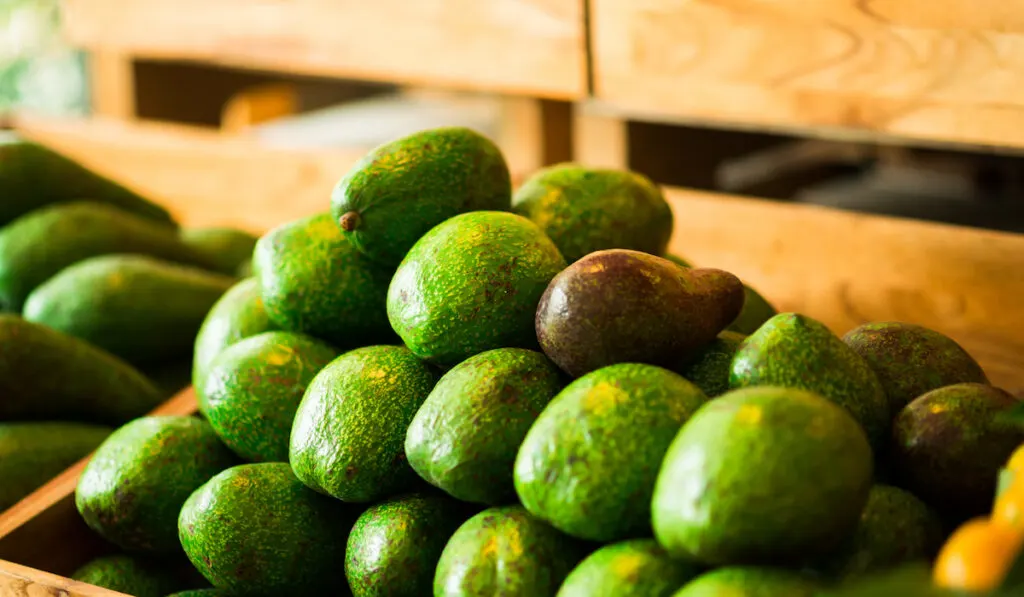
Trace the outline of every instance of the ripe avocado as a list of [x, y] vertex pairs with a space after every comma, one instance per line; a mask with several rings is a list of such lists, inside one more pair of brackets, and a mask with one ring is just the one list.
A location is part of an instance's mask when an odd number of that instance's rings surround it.
[[700, 568], [695, 564], [671, 558], [653, 539], [635, 539], [604, 546], [592, 553], [570, 572], [558, 592], [556, 597], [670, 597], [687, 582], [698, 575]]
[[564, 163], [541, 169], [523, 183], [513, 197], [513, 210], [535, 222], [553, 241], [566, 260], [570, 264], [595, 251], [611, 249], [628, 249], [661, 256], [665, 251], [674, 225], [672, 211], [658, 187], [644, 175], [624, 170], [596, 169], [573, 163]]
[[540, 298], [551, 279], [565, 267], [565, 262], [555, 246], [533, 222], [515, 214], [491, 211], [482, 211], [458, 215], [433, 228], [415, 244], [397, 270], [388, 290], [387, 311], [392, 327], [414, 354], [435, 364], [448, 367], [486, 350], [508, 347], [536, 348], [537, 340], [534, 329], [534, 318]]
[[726, 329], [745, 335], [751, 335], [766, 322], [777, 314], [776, 309], [759, 293], [748, 285], [744, 283], [744, 301], [742, 309], [734, 321]]
[[169, 593], [184, 588], [183, 584], [176, 574], [161, 562], [130, 555], [112, 555], [93, 559], [75, 571], [70, 577], [74, 580], [136, 597], [163, 597]]
[[207, 589], [196, 589], [177, 592], [167, 596], [168, 597], [226, 597], [226, 594], [216, 589], [209, 588]]
[[75, 492], [76, 507], [87, 525], [101, 536], [127, 550], [170, 554], [181, 550], [177, 534], [177, 517], [183, 503], [192, 492], [216, 474], [235, 463], [234, 455], [223, 446], [207, 422], [193, 416], [150, 416], [137, 419], [118, 429], [99, 446], [84, 469]]
[[761, 387], [733, 391], [708, 402], [683, 426], [669, 448], [658, 475], [651, 508], [654, 533], [659, 543], [675, 556], [693, 558], [709, 565], [774, 564], [800, 563], [838, 546], [855, 528], [868, 497], [872, 476], [872, 452], [862, 429], [846, 410], [811, 392], [791, 388]]
[[672, 597], [817, 597], [822, 587], [819, 582], [790, 570], [761, 567], [743, 566], [721, 568], [704, 573], [675, 593]]
[[682, 376], [696, 385], [709, 397], [715, 397], [725, 393], [729, 390], [729, 378], [732, 360], [746, 336], [730, 331], [722, 331], [717, 338], [700, 350], [696, 355], [684, 362], [683, 366], [675, 368]]
[[220, 227], [209, 228], [184, 228], [180, 230], [179, 234], [183, 242], [205, 256], [213, 266], [216, 271], [228, 275], [236, 276], [240, 266], [251, 258], [258, 238], [250, 233], [236, 228]]
[[301, 334], [277, 331], [259, 334], [242, 340], [225, 349], [209, 366], [207, 376], [197, 394], [201, 411], [224, 444], [244, 461], [260, 461], [288, 462], [290, 433], [295, 415], [307, 386], [321, 369], [339, 355], [338, 351], [325, 343]]
[[743, 299], [742, 283], [733, 275], [720, 270], [681, 268], [666, 259], [631, 250], [614, 249], [592, 253], [574, 263], [555, 276], [544, 292], [536, 311], [536, 334], [544, 353], [574, 378], [615, 363], [642, 363], [670, 367], [712, 341], [740, 311]]
[[371, 346], [347, 352], [323, 368], [309, 385], [297, 411], [291, 433], [289, 460], [298, 478], [312, 489], [344, 501], [371, 502], [400, 493], [414, 486], [418, 478], [406, 461], [404, 443], [409, 424], [436, 382], [435, 373], [406, 348], [395, 346]]
[[353, 166], [336, 185], [331, 198], [332, 221], [341, 228], [358, 249], [372, 259], [386, 266], [396, 267], [417, 240], [435, 226], [452, 217], [465, 212], [487, 210], [509, 210], [511, 206], [511, 179], [508, 167], [498, 147], [483, 135], [464, 127], [443, 127], [418, 132], [384, 144], [372, 150]]
[[514, 476], [516, 490], [524, 508], [564, 533], [583, 539], [605, 542], [649, 535], [651, 497], [662, 458], [679, 429], [706, 400], [706, 396], [694, 385], [676, 374], [652, 365], [625, 363], [600, 369], [577, 379], [554, 398], [529, 430], [516, 458]]
[[417, 412], [407, 432], [405, 443], [405, 453], [412, 468], [426, 481], [461, 500], [492, 505], [501, 505], [514, 502], [513, 468], [516, 454], [530, 427], [547, 404], [566, 385], [561, 373], [549, 359], [539, 352], [515, 348], [503, 348], [485, 352], [467, 359], [444, 374]]

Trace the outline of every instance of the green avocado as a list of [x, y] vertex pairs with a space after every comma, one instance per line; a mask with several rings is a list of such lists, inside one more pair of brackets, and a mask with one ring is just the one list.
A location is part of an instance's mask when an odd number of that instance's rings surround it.
[[517, 452], [530, 427], [547, 404], [566, 385], [561, 373], [549, 359], [539, 352], [516, 348], [502, 348], [485, 352], [467, 359], [444, 374], [419, 409], [408, 429], [405, 441], [405, 453], [412, 468], [426, 481], [463, 501], [495, 505], [513, 503], [516, 499], [513, 481], [513, 467]]
[[523, 183], [513, 197], [513, 210], [535, 222], [554, 242], [566, 260], [570, 264], [595, 251], [611, 249], [628, 249], [656, 255], [664, 254], [673, 230], [673, 213], [658, 187], [642, 174], [623, 170], [597, 169], [573, 163], [563, 163], [541, 169]]
[[250, 232], [234, 228], [224, 227], [210, 227], [206, 228], [184, 228], [180, 230], [179, 235], [183, 242], [201, 254], [205, 255], [216, 271], [229, 275], [236, 276], [239, 267], [251, 259], [258, 238]]
[[353, 166], [335, 186], [331, 199], [332, 220], [361, 251], [375, 261], [393, 268], [401, 261], [417, 240], [435, 226], [452, 217], [465, 212], [487, 210], [509, 210], [511, 206], [511, 180], [509, 170], [499, 148], [483, 135], [464, 127], [443, 127], [418, 132], [384, 144], [372, 150]]
[[253, 262], [267, 316], [282, 330], [304, 333], [326, 341], [342, 349], [352, 348], [391, 340], [394, 336], [387, 319], [386, 300], [391, 270], [372, 264], [342, 233], [329, 214], [320, 214], [289, 222], [270, 231], [258, 241], [254, 253]]
[[670, 597], [681, 587], [699, 573], [700, 569], [696, 564], [671, 558], [653, 539], [634, 539], [604, 546], [592, 553], [570, 572], [555, 597]]
[[877, 454], [883, 453], [889, 438], [891, 417], [884, 391], [877, 377], [865, 361], [821, 323], [804, 315], [785, 313], [773, 317], [745, 340], [734, 357], [730, 375], [730, 385], [733, 389], [754, 386], [777, 386], [808, 390], [817, 393], [847, 409], [863, 427]]
[[4, 511], [96, 448], [114, 430], [108, 427], [81, 423], [49, 422], [0, 422], [0, 512]]
[[744, 283], [744, 301], [742, 309], [737, 317], [726, 329], [745, 335], [751, 335], [766, 322], [777, 314], [777, 310], [760, 294], [748, 285]]
[[746, 566], [737, 566], [716, 569], [705, 573], [689, 583], [671, 597], [816, 597], [821, 589], [821, 584], [817, 581], [793, 571], [773, 568]]
[[149, 416], [134, 420], [114, 432], [96, 450], [83, 471], [75, 491], [75, 504], [87, 525], [101, 536], [127, 550], [142, 552], [171, 553], [180, 551], [177, 533], [177, 517], [182, 505], [192, 492], [216, 474], [236, 463], [233, 454], [223, 446], [207, 422], [192, 416]]
[[686, 259], [678, 255], [674, 254], [665, 254], [664, 258], [682, 267], [689, 268], [693, 268], [692, 263]]
[[516, 457], [514, 475], [515, 487], [522, 504], [528, 511], [565, 533], [583, 539], [605, 542], [651, 535], [650, 506], [652, 493], [662, 458], [679, 429], [706, 400], [706, 396], [694, 385], [676, 374], [652, 365], [625, 363], [600, 369], [577, 379], [554, 398], [529, 430]]
[[715, 397], [725, 393], [729, 390], [729, 377], [733, 358], [746, 337], [738, 333], [730, 331], [722, 331], [717, 338], [702, 348], [695, 356], [686, 360], [682, 366], [675, 368], [682, 376], [696, 385], [709, 397]]
[[174, 593], [165, 597], [226, 597], [226, 594], [216, 589], [209, 588], [207, 589], [200, 589], [188, 590]]
[[459, 527], [445, 546], [436, 569], [433, 593], [434, 597], [490, 597], [496, 595], [507, 597], [554, 597], [566, 576], [587, 553], [586, 545], [564, 535], [531, 515], [519, 506], [506, 506], [487, 509], [471, 518]]
[[0, 314], [0, 344], [4, 350], [0, 367], [0, 421], [23, 419], [57, 419], [119, 424], [148, 412], [163, 400], [163, 394], [154, 384], [135, 369], [120, 359], [83, 341], [11, 314]]
[[209, 365], [207, 376], [197, 394], [201, 411], [225, 445], [245, 461], [259, 461], [288, 462], [290, 433], [297, 409], [309, 384], [320, 370], [339, 355], [337, 350], [323, 342], [304, 335], [288, 332], [267, 332], [241, 340], [226, 349]]
[[169, 593], [184, 588], [182, 582], [174, 572], [159, 562], [129, 555], [102, 556], [90, 561], [75, 571], [70, 577], [74, 580], [136, 597], [163, 597]]
[[535, 348], [537, 344], [534, 320], [540, 298], [551, 279], [565, 267], [565, 262], [555, 246], [533, 222], [515, 214], [492, 211], [481, 211], [458, 215], [433, 228], [415, 244], [397, 270], [388, 290], [387, 313], [392, 326], [410, 350], [421, 358], [442, 366], [452, 366], [474, 355], [491, 349], [508, 347]]
[[214, 586], [226, 594], [253, 597], [276, 597], [284, 595], [327, 595], [341, 597], [350, 594], [343, 570], [346, 542], [357, 513], [350, 506], [306, 488], [296, 477], [287, 463], [259, 463], [235, 466], [218, 474], [196, 490], [183, 505], [178, 520], [178, 528], [181, 544], [192, 563]]
[[395, 346], [371, 346], [347, 352], [323, 368], [309, 385], [297, 411], [291, 433], [289, 459], [297, 477], [310, 488], [344, 501], [373, 502], [405, 491], [416, 485], [417, 477], [406, 460], [404, 449], [405, 438], [410, 423], [436, 382], [435, 373], [406, 348]]
[[733, 391], [708, 402], [682, 428], [670, 446], [658, 474], [651, 507], [654, 533], [659, 543], [676, 557], [692, 558], [709, 565], [798, 564], [837, 546], [854, 530], [868, 498], [873, 472], [872, 453], [864, 432], [846, 410], [813, 393], [792, 388], [760, 387]]

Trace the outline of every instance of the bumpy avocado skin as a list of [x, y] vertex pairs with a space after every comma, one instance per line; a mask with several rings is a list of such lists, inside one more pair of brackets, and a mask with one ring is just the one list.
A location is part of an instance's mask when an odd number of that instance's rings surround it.
[[151, 416], [137, 419], [115, 431], [95, 452], [83, 471], [75, 492], [76, 507], [89, 527], [103, 537], [127, 550], [142, 552], [173, 553], [181, 551], [177, 533], [177, 517], [182, 505], [193, 491], [212, 477], [237, 462], [233, 454], [222, 444], [207, 421], [191, 416]]
[[483, 135], [463, 127], [442, 127], [422, 131], [381, 145], [367, 154], [337, 183], [331, 198], [331, 214], [335, 225], [350, 228], [345, 233], [358, 249], [377, 262], [393, 267], [397, 265], [417, 240], [433, 227], [450, 218], [464, 212], [488, 210], [509, 210], [511, 206], [511, 179], [508, 167], [498, 147]]
[[761, 567], [738, 566], [721, 568], [707, 572], [686, 585], [671, 597], [816, 597], [823, 587], [820, 582], [789, 570]]
[[604, 546], [589, 555], [567, 576], [556, 597], [670, 597], [687, 582], [697, 576], [701, 568], [687, 561], [674, 559], [652, 539], [634, 539]]
[[696, 386], [674, 373], [656, 366], [626, 363], [600, 369], [576, 380], [555, 397], [529, 430], [516, 458], [514, 476], [516, 492], [525, 508], [564, 533], [587, 540], [606, 542], [650, 535], [650, 503], [659, 467], [666, 451], [679, 429], [707, 399]]
[[227, 447], [244, 460], [252, 462], [288, 462], [290, 434], [297, 409], [309, 384], [321, 369], [339, 355], [338, 351], [325, 343], [304, 335], [288, 332], [266, 332], [237, 342], [223, 351], [210, 365], [208, 374], [198, 395], [200, 410]]
[[388, 290], [387, 312], [392, 326], [408, 347], [421, 358], [442, 366], [452, 366], [474, 355], [491, 349], [508, 347], [537, 348], [534, 320], [538, 303], [549, 282], [566, 264], [554, 244], [533, 222], [515, 214], [491, 211], [479, 211], [456, 216], [430, 230], [415, 244], [397, 270]]
[[865, 361], [821, 323], [802, 314], [784, 313], [772, 318], [745, 340], [734, 357], [730, 377], [730, 385], [733, 389], [756, 386], [778, 386], [808, 390], [817, 393], [847, 409], [863, 426], [877, 454], [883, 453], [888, 443], [891, 419], [887, 397], [877, 377]]
[[170, 569], [166, 569], [158, 561], [152, 561], [129, 555], [115, 555], [100, 557], [90, 561], [75, 571], [70, 577], [74, 580], [136, 597], [163, 597], [169, 593], [183, 588], [183, 583]]
[[560, 371], [544, 354], [526, 349], [502, 348], [482, 353], [466, 360], [443, 375], [416, 414], [406, 434], [405, 450], [409, 463], [421, 478], [460, 500], [491, 505], [512, 504], [516, 499], [513, 481], [513, 466], [520, 445], [539, 414], [566, 383]]
[[710, 565], [799, 564], [837, 546], [853, 531], [869, 495], [873, 471], [871, 450], [863, 430], [846, 410], [814, 393], [790, 388], [762, 387], [734, 391], [708, 402], [682, 428], [667, 451], [658, 476], [651, 507], [654, 535], [664, 548], [677, 557], [691, 558]]
[[404, 450], [405, 437], [410, 423], [436, 382], [435, 372], [403, 346], [372, 346], [350, 351], [337, 358], [320, 371], [309, 385], [296, 414], [290, 438], [290, 462], [299, 480], [315, 490], [344, 501], [370, 502], [401, 493], [416, 485], [418, 478], [407, 462]]
[[597, 169], [571, 163], [563, 163], [539, 170], [522, 185], [513, 197], [513, 210], [537, 223], [554, 242], [569, 264], [592, 252], [610, 249], [630, 249], [660, 256], [665, 252], [674, 225], [672, 211], [658, 187], [642, 174], [623, 170]]
[[459, 527], [445, 546], [438, 564], [434, 581], [434, 597], [489, 597], [495, 595], [511, 597], [554, 597], [564, 579], [580, 560], [587, 555], [588, 547], [568, 537], [531, 515], [519, 506], [507, 506], [488, 509], [471, 518]]
[[269, 232], [257, 242], [253, 262], [265, 308], [270, 320], [283, 330], [304, 333], [324, 340], [342, 349], [368, 345], [394, 338], [387, 319], [386, 300], [391, 270], [372, 263], [344, 236], [329, 214], [319, 214], [284, 224]]
[[283, 595], [329, 595], [343, 597], [350, 594], [343, 570], [346, 542], [357, 514], [351, 506], [312, 491], [299, 482], [287, 463], [260, 463], [235, 466], [218, 474], [194, 492], [181, 508], [178, 525], [181, 544], [192, 563], [215, 587], [226, 594], [256, 597], [275, 597]]
[[216, 589], [197, 589], [193, 590], [188, 590], [174, 593], [165, 597], [226, 597], [225, 593]]
[[182, 228], [179, 233], [183, 242], [205, 256], [218, 272], [229, 275], [235, 275], [241, 265], [251, 258], [256, 243], [258, 239], [255, 235], [240, 229], [225, 227], [208, 227], [206, 228]]
[[709, 397], [715, 397], [726, 393], [729, 389], [729, 377], [733, 358], [746, 336], [730, 331], [722, 331], [717, 338], [703, 348], [694, 356], [684, 361], [683, 365], [675, 368], [682, 376], [696, 385]]
[[759, 293], [748, 285], [744, 283], [744, 303], [741, 311], [734, 321], [726, 329], [745, 335], [751, 335], [767, 321], [778, 314], [777, 310]]
[[900, 322], [877, 322], [862, 325], [849, 331], [842, 339], [865, 360], [877, 375], [887, 395], [892, 413], [897, 413], [914, 399], [932, 390], [961, 383], [990, 383], [979, 364], [955, 341], [940, 333], [921, 326]]

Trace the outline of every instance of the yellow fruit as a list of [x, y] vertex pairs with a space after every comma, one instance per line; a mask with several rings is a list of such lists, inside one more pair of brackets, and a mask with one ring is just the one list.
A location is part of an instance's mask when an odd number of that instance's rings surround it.
[[1017, 448], [1011, 456], [1005, 467], [1010, 470], [1016, 472], [1024, 471], [1024, 444], [1023, 444]]
[[999, 495], [992, 512], [992, 521], [998, 524], [1013, 526], [1024, 529], [1024, 482], [1017, 481], [1010, 484], [1008, 488]]
[[939, 586], [955, 590], [982, 591], [995, 589], [1002, 580], [1024, 541], [1024, 529], [1000, 524], [984, 518], [977, 518], [964, 524], [951, 536], [943, 547], [936, 561], [933, 571], [933, 580]]

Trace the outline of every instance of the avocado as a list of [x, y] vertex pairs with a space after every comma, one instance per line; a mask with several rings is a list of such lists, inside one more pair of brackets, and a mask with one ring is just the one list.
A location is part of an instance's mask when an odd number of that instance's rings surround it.
[[527, 510], [564, 533], [583, 539], [606, 542], [651, 535], [650, 504], [655, 482], [663, 456], [679, 429], [707, 399], [696, 386], [674, 373], [652, 365], [623, 363], [594, 371], [574, 381], [554, 398], [529, 430], [516, 457], [514, 475], [516, 493]]
[[209, 227], [205, 228], [182, 228], [178, 234], [184, 243], [205, 256], [213, 266], [214, 270], [227, 275], [237, 276], [238, 268], [251, 259], [258, 237], [246, 231], [228, 227]]
[[209, 365], [207, 376], [197, 394], [201, 411], [225, 445], [245, 461], [259, 461], [289, 462], [289, 439], [296, 411], [308, 385], [320, 370], [339, 355], [337, 350], [323, 342], [304, 335], [288, 332], [267, 332], [241, 340], [226, 349]]
[[127, 550], [140, 552], [171, 553], [180, 551], [177, 533], [177, 515], [187, 497], [197, 488], [216, 474], [236, 463], [233, 454], [221, 444], [208, 422], [191, 416], [147, 416], [135, 420], [118, 429], [99, 446], [83, 470], [75, 492], [75, 504], [87, 525], [102, 537]]
[[184, 588], [181, 580], [161, 562], [130, 555], [119, 554], [93, 559], [75, 571], [70, 577], [74, 580], [136, 597], [163, 597], [169, 593]]
[[342, 597], [350, 594], [342, 569], [347, 539], [356, 515], [351, 506], [309, 490], [296, 477], [287, 463], [241, 464], [219, 473], [195, 491], [182, 506], [178, 526], [181, 544], [192, 563], [216, 588], [227, 594], [257, 597], [273, 597], [281, 595], [328, 595]]
[[0, 314], [0, 344], [4, 351], [0, 366], [0, 421], [16, 419], [58, 419], [118, 424], [144, 414], [164, 400], [161, 391], [135, 369], [120, 359], [83, 341], [21, 318], [12, 314]]
[[872, 453], [863, 430], [846, 410], [812, 392], [792, 388], [758, 387], [732, 391], [707, 403], [682, 428], [670, 446], [658, 474], [651, 507], [654, 534], [659, 543], [674, 556], [693, 558], [708, 565], [796, 564], [834, 548], [854, 530], [868, 497], [872, 479]]
[[821, 323], [802, 314], [783, 313], [772, 318], [745, 340], [734, 357], [730, 375], [730, 385], [733, 389], [754, 386], [777, 386], [808, 390], [817, 393], [847, 409], [863, 427], [877, 454], [883, 453], [887, 443], [890, 429], [890, 413], [884, 391], [877, 377], [865, 361]]
[[267, 316], [282, 330], [304, 333], [326, 341], [342, 349], [358, 347], [391, 340], [394, 336], [387, 319], [386, 299], [391, 270], [372, 264], [343, 234], [328, 214], [320, 214], [289, 222], [270, 231], [257, 242], [253, 262]]
[[430, 230], [415, 244], [397, 270], [388, 290], [387, 313], [393, 328], [413, 353], [437, 365], [452, 366], [474, 355], [491, 349], [511, 347], [536, 348], [537, 340], [534, 330], [534, 318], [540, 298], [551, 279], [565, 267], [565, 262], [555, 246], [533, 222], [514, 214], [492, 211], [479, 211], [456, 216]]
[[672, 595], [672, 597], [816, 597], [822, 587], [819, 582], [793, 571], [773, 568], [746, 566], [734, 566], [721, 568], [704, 573]]
[[249, 278], [254, 276], [255, 272], [253, 264], [253, 260], [249, 258], [240, 263], [235, 272], [235, 277], [240, 278]]
[[558, 592], [556, 597], [670, 597], [687, 582], [698, 575], [700, 568], [695, 564], [671, 558], [653, 539], [634, 539], [604, 546], [592, 553], [570, 572]]
[[191, 375], [193, 364], [191, 357], [186, 355], [185, 357], [161, 363], [154, 363], [144, 367], [139, 370], [157, 386], [164, 398], [172, 397], [191, 385]]
[[205, 589], [200, 589], [188, 590], [174, 593], [165, 597], [226, 597], [226, 594], [216, 589], [209, 588]]
[[165, 362], [188, 356], [192, 351], [197, 333], [209, 310], [236, 281], [231, 277], [138, 255], [107, 255], [87, 259], [67, 268], [34, 290], [25, 303], [23, 315], [26, 320], [41, 324], [86, 341], [137, 365]]
[[611, 249], [628, 249], [656, 255], [664, 254], [673, 229], [673, 213], [658, 187], [644, 175], [632, 171], [593, 168], [573, 163], [562, 163], [541, 169], [523, 183], [513, 197], [512, 204], [514, 212], [533, 220], [551, 238], [568, 263], [572, 263], [595, 251]]
[[463, 501], [494, 505], [514, 504], [516, 497], [513, 482], [513, 468], [517, 452], [530, 427], [547, 404], [566, 385], [561, 373], [549, 359], [539, 352], [516, 348], [502, 348], [485, 352], [467, 359], [444, 374], [421, 406], [410, 424], [405, 440], [405, 453], [412, 468], [424, 480]]
[[914, 399], [932, 390], [961, 383], [990, 383], [980, 365], [955, 341], [940, 333], [918, 325], [900, 322], [879, 322], [865, 324], [851, 330], [843, 337], [844, 341], [868, 363], [880, 381], [889, 401], [891, 411], [894, 415]]
[[563, 580], [581, 559], [587, 555], [587, 546], [564, 535], [531, 515], [519, 506], [506, 506], [487, 509], [471, 518], [459, 527], [445, 546], [437, 566], [433, 593], [434, 597], [489, 597], [497, 594], [506, 597], [554, 597]]
[[436, 566], [442, 551], [455, 530], [469, 517], [469, 509], [445, 495], [411, 494], [389, 500], [371, 507], [358, 517], [349, 535], [345, 559], [345, 573], [354, 597], [422, 597], [431, 595]]
[[722, 270], [681, 268], [666, 259], [631, 250], [614, 249], [592, 253], [574, 263], [554, 277], [543, 294], [536, 312], [536, 334], [544, 353], [574, 378], [615, 363], [642, 363], [670, 367], [712, 341], [739, 312], [743, 301], [742, 283], [734, 276]]
[[674, 254], [664, 254], [665, 259], [673, 262], [682, 267], [689, 268], [693, 268], [692, 263], [686, 259], [678, 255]]
[[112, 180], [86, 168], [79, 163], [53, 150], [34, 142], [15, 138], [12, 142], [0, 143], [0, 197], [4, 198], [0, 205], [0, 227], [25, 214], [52, 204], [79, 200], [85, 198], [108, 205], [167, 226], [173, 226], [174, 222], [167, 210]]
[[81, 423], [55, 422], [7, 422], [0, 425], [0, 512], [7, 509], [96, 448], [114, 430], [108, 427]]
[[182, 242], [174, 229], [112, 207], [91, 202], [80, 201], [44, 207], [21, 217], [0, 229], [0, 309], [11, 312], [21, 311], [24, 302], [33, 290], [65, 268], [90, 257], [115, 253], [147, 255], [169, 261], [206, 268], [212, 265], [207, 258]]
[[740, 313], [726, 329], [745, 335], [751, 335], [766, 322], [777, 314], [777, 310], [759, 293], [747, 284], [744, 284], [744, 302]]
[[406, 461], [404, 443], [409, 424], [436, 382], [435, 373], [406, 348], [395, 346], [371, 346], [347, 352], [324, 367], [309, 385], [297, 411], [291, 433], [289, 459], [295, 473], [302, 482], [317, 491], [345, 501], [372, 502], [403, 492], [416, 484], [417, 477]]
[[732, 360], [746, 336], [730, 331], [723, 331], [710, 343], [705, 346], [694, 356], [686, 360], [682, 366], [675, 368], [682, 376], [696, 385], [709, 397], [715, 397], [725, 393], [729, 390], [729, 378]]
[[462, 127], [442, 127], [420, 131], [378, 146], [363, 157], [342, 177], [333, 190], [331, 200], [332, 219], [361, 252], [385, 266], [396, 267], [414, 244], [433, 227], [452, 217], [465, 212], [487, 210], [508, 211], [511, 207], [511, 179], [507, 164], [499, 149], [492, 141], [475, 131]]
[[1003, 390], [985, 384], [965, 383], [937, 389], [918, 397], [900, 411], [893, 422], [892, 458], [895, 464], [897, 482], [943, 514], [959, 521], [990, 511], [1000, 469], [1019, 445], [1024, 442], [1024, 432], [1010, 422], [1002, 421], [1000, 415], [1019, 405], [1019, 401]]

